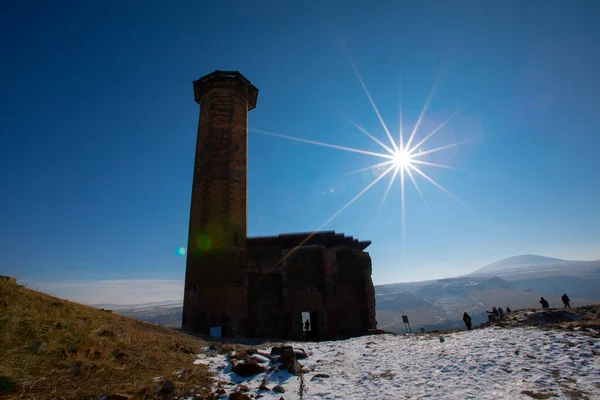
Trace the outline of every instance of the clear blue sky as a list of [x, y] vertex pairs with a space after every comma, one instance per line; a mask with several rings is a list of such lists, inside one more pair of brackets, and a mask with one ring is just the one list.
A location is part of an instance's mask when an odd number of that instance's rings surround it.
[[[443, 277], [464, 273], [505, 257], [528, 253], [576, 259], [600, 259], [600, 184], [598, 173], [600, 86], [600, 3], [593, 1], [510, 1], [506, 2], [456, 1], [299, 1], [164, 2], [162, 1], [17, 1], [0, 6], [0, 79], [0, 272], [27, 280], [134, 279], [183, 279], [186, 260], [174, 250], [186, 245], [193, 162], [199, 106], [193, 101], [192, 81], [217, 69], [239, 70], [260, 89], [257, 108], [249, 114], [249, 127], [345, 146], [378, 151], [378, 145], [337, 114], [342, 112], [384, 142], [385, 134], [349, 62], [351, 55], [390, 130], [397, 136], [400, 83], [405, 127], [411, 130], [437, 78], [440, 82], [416, 139], [420, 138], [468, 101], [468, 106], [424, 147], [430, 148], [470, 138], [475, 141], [430, 155], [426, 160], [469, 170], [461, 171], [422, 166], [422, 170], [470, 206], [464, 207], [424, 179], [417, 179], [432, 212], [428, 210], [410, 183], [406, 192], [406, 253], [402, 249], [400, 185], [396, 182], [381, 211], [377, 211], [388, 181], [381, 181], [325, 228], [370, 240], [375, 284]], [[343, 175], [379, 161], [374, 157], [249, 133], [249, 232], [251, 236], [315, 230], [371, 181], [373, 173]]]

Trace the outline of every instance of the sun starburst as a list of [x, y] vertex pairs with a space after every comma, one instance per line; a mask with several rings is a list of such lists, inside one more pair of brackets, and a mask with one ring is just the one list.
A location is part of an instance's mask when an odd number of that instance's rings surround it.
[[[391, 176], [378, 209], [380, 211], [397, 177], [400, 178], [403, 247], [406, 252], [406, 226], [405, 191], [406, 175], [413, 185], [426, 207], [430, 209], [413, 173], [421, 177], [439, 189], [454, 200], [465, 206], [467, 205], [419, 168], [424, 166], [448, 169], [454, 169], [454, 167], [422, 159], [426, 156], [469, 142], [470, 140], [451, 143], [426, 150], [422, 150], [424, 145], [437, 133], [461, 112], [462, 108], [453, 113], [444, 121], [415, 144], [418, 131], [438, 85], [437, 80], [406, 142], [404, 140], [402, 105], [400, 100], [399, 113], [399, 142], [394, 140], [362, 78], [353, 60], [349, 58], [352, 67], [390, 143], [389, 146], [377, 139], [374, 135], [342, 113], [340, 115], [384, 150], [385, 152], [377, 152], [305, 139], [257, 129], [248, 129], [253, 132], [275, 137], [377, 157], [385, 161], [348, 173], [350, 174], [370, 170], [384, 170], [362, 190], [337, 211], [326, 221], [302, 242], [296, 248], [301, 246], [313, 236], [316, 232], [320, 231], [342, 212], [357, 200], [378, 182], [391, 173]], [[295, 250], [294, 248], [288, 255], [292, 254]]]

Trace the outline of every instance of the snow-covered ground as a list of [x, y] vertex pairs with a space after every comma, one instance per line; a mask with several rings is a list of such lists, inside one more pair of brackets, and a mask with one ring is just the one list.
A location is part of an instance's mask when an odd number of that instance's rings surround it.
[[[368, 336], [342, 341], [311, 343], [287, 343], [295, 348], [303, 348], [310, 357], [299, 362], [310, 371], [304, 374], [305, 386], [304, 399], [418, 399], [422, 398], [441, 399], [532, 399], [522, 391], [531, 391], [535, 393], [555, 394], [557, 398], [570, 398], [574, 390], [584, 391], [585, 398], [600, 400], [600, 340], [576, 332], [560, 331], [546, 331], [534, 328], [487, 328], [468, 332], [460, 332], [444, 336], [444, 343], [435, 335], [410, 335], [404, 336], [384, 335]], [[227, 356], [202, 354], [196, 362], [209, 364], [218, 381], [234, 383], [224, 386], [229, 394], [241, 384], [246, 385], [254, 395], [261, 394], [263, 399], [299, 399], [299, 378], [282, 371], [268, 372], [249, 378], [243, 378], [232, 372]], [[279, 384], [285, 388], [285, 394], [257, 389], [265, 377], [269, 388]]]

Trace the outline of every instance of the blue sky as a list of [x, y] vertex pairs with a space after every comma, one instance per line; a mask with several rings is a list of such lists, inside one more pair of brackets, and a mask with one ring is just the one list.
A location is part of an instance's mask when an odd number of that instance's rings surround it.
[[[379, 206], [389, 180], [382, 180], [325, 228], [372, 240], [373, 277], [376, 284], [444, 277], [468, 272], [502, 258], [526, 252], [573, 259], [600, 259], [600, 185], [597, 178], [600, 49], [599, 4], [593, 1], [497, 2], [463, 1], [376, 2], [336, 1], [325, 2], [237, 1], [220, 4], [213, 2], [105, 1], [101, 2], [29, 1], [4, 4], [0, 11], [1, 54], [0, 131], [0, 272], [31, 281], [100, 280], [181, 280], [186, 262], [175, 250], [186, 245], [194, 152], [199, 107], [193, 100], [192, 81], [216, 69], [239, 70], [260, 89], [258, 105], [249, 115], [249, 128], [379, 152], [379, 146], [340, 116], [340, 111], [384, 142], [387, 138], [349, 61], [351, 55], [389, 130], [398, 135], [400, 92], [405, 130], [411, 131], [436, 80], [440, 82], [417, 134], [417, 141], [466, 103], [466, 108], [423, 147], [428, 149], [464, 140], [475, 140], [428, 156], [427, 161], [455, 166], [467, 172], [425, 166], [421, 169], [469, 206], [463, 206], [422, 178], [417, 181], [430, 208], [426, 207], [411, 183], [406, 188], [406, 252], [403, 248], [400, 185], [396, 182], [379, 213]], [[379, 162], [375, 157], [249, 133], [249, 232], [251, 236], [314, 230], [374, 179], [373, 173], [343, 174]]]

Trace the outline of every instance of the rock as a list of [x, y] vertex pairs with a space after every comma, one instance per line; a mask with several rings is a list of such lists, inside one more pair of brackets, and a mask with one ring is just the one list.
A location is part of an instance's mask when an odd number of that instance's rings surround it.
[[120, 394], [116, 393], [118, 394], [112, 394], [105, 397], [105, 400], [129, 400], [134, 399], [134, 396], [126, 394]]
[[256, 355], [260, 355], [267, 358], [271, 361], [275, 360], [274, 359], [274, 357], [269, 354], [265, 352], [257, 351]]
[[97, 336], [110, 337], [114, 337], [115, 335], [115, 333], [113, 331], [109, 330], [101, 330], [97, 335]]
[[280, 385], [276, 385], [272, 390], [274, 391], [272, 392], [281, 393], [285, 393], [285, 389], [284, 387]]
[[243, 392], [249, 392], [250, 390], [248, 386], [244, 385], [240, 385], [239, 389]]
[[297, 349], [293, 351], [295, 356], [298, 360], [307, 358], [308, 357], [306, 353], [303, 349]]
[[264, 397], [264, 395], [260, 394], [258, 394], [254, 397], [257, 399]]
[[169, 394], [173, 392], [175, 388], [174, 384], [170, 381], [168, 380], [164, 380], [160, 389], [158, 392], [159, 395], [165, 395]]
[[180, 352], [187, 354], [195, 354], [195, 351], [189, 347], [185, 346], [181, 348], [180, 347]]
[[267, 379], [263, 379], [259, 387], [258, 388], [259, 392], [261, 390], [270, 391], [271, 389], [267, 387]]
[[288, 360], [295, 359], [295, 354], [293, 348], [289, 347], [282, 352], [277, 360], [285, 364]]
[[311, 378], [311, 381], [318, 379], [328, 378], [331, 376], [327, 374], [317, 374], [315, 375]]
[[251, 398], [251, 397], [247, 395], [240, 392], [234, 392], [229, 395], [229, 400], [250, 400]]
[[113, 357], [116, 359], [121, 359], [125, 358], [126, 354], [121, 352], [119, 349], [115, 349], [112, 353]]
[[267, 358], [266, 356], [259, 354], [254, 354], [253, 353], [252, 358], [256, 359], [259, 363], [269, 363], [271, 360], [271, 358]]
[[368, 332], [369, 335], [375, 335], [386, 334], [387, 332], [381, 329], [369, 329]]
[[252, 358], [249, 358], [244, 361], [238, 362], [233, 365], [232, 371], [243, 377], [249, 377], [261, 373], [265, 372], [265, 367], [259, 364], [258, 361]]
[[47, 349], [47, 342], [37, 341], [32, 345], [32, 351], [38, 354], [45, 352]]
[[292, 346], [274, 346], [271, 350], [271, 355], [280, 355], [284, 353], [284, 351], [289, 350], [291, 350], [293, 353], [293, 349]]
[[302, 366], [301, 365], [295, 357], [287, 362], [286, 367], [287, 371], [291, 374], [298, 376], [302, 370]]

